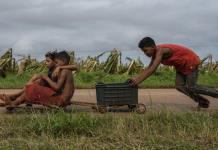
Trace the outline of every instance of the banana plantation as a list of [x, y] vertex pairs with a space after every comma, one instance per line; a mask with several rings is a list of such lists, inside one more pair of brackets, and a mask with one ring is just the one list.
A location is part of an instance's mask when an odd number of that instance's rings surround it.
[[[75, 58], [75, 55], [73, 51], [68, 51], [68, 52], [71, 57], [71, 64], [77, 64], [80, 66], [80, 70], [84, 71], [85, 72], [89, 72], [104, 71], [105, 73], [112, 74], [132, 74], [141, 72], [146, 66], [140, 59], [141, 58], [135, 59], [133, 59], [129, 57], [126, 57], [126, 63], [121, 62], [122, 52], [116, 49], [114, 49], [109, 52], [105, 52], [101, 53], [97, 56], [93, 57], [89, 56], [85, 59], [81, 60]], [[13, 55], [13, 51], [10, 47], [1, 57], [0, 55], [0, 75], [1, 77], [5, 77], [7, 72], [11, 72], [15, 74], [21, 75], [25, 72], [31, 72], [35, 71], [40, 72], [46, 71], [46, 68], [43, 61], [41, 62], [37, 61], [33, 56], [24, 56], [26, 55], [21, 56], [21, 59], [15, 60], [14, 56]], [[201, 60], [200, 71], [203, 72], [218, 72], [218, 61], [214, 61], [212, 55], [208, 55]], [[160, 71], [169, 70], [173, 70], [173, 68], [172, 67], [160, 66], [157, 72]], [[107, 53], [109, 53], [108, 57], [104, 61], [100, 61], [100, 57], [101, 57]]]

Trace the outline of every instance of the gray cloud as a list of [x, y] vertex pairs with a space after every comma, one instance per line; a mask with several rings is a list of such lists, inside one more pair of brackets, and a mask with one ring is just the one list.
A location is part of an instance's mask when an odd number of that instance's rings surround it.
[[[218, 47], [218, 33], [217, 29], [218, 23], [217, 19], [218, 17], [217, 1], [213, 0], [208, 1], [200, 0], [185, 0], [181, 1], [169, 0], [150, 0], [146, 1], [142, 0], [76, 0], [67, 0], [63, 1], [59, 0], [32, 0], [26, 1], [22, 0], [10, 2], [1, 0], [0, 3], [0, 49], [2, 50], [10, 47], [14, 48], [16, 54], [30, 54], [34, 57], [42, 57], [46, 51], [54, 48], [75, 50], [84, 55], [92, 53], [96, 50], [101, 51], [112, 49], [115, 47], [124, 51], [138, 50], [137, 44], [140, 39], [145, 36], [151, 36], [156, 39], [157, 43], [177, 43], [189, 46], [197, 51], [201, 55], [211, 52], [218, 60], [218, 53], [216, 50]], [[136, 54], [141, 55], [141, 53]]]

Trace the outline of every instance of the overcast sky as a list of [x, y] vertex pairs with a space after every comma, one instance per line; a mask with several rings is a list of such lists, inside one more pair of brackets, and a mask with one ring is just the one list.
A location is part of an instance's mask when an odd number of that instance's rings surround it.
[[12, 47], [16, 54], [30, 54], [34, 57], [38, 58], [42, 58], [45, 52], [52, 49], [62, 49], [75, 50], [80, 55], [96, 54], [102, 51], [113, 49], [115, 47], [132, 55], [140, 55], [137, 45], [139, 40], [145, 36], [150, 36], [154, 38], [157, 43], [174, 43], [186, 45], [194, 49], [201, 57], [208, 53], [212, 53], [217, 60], [218, 58], [218, 0], [181, 0], [183, 1], [175, 0], [16, 0], [12, 1], [8, 0], [0, 0], [0, 52], [6, 49]]

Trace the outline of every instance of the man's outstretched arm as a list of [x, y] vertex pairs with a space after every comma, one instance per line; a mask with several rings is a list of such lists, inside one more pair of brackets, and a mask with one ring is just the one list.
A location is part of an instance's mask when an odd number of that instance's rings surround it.
[[136, 77], [131, 79], [132, 83], [132, 85], [137, 85], [143, 81], [155, 72], [161, 62], [163, 56], [163, 52], [164, 51], [160, 50], [158, 51], [157, 52], [155, 58], [151, 60], [151, 62], [148, 68], [145, 69], [140, 75]]

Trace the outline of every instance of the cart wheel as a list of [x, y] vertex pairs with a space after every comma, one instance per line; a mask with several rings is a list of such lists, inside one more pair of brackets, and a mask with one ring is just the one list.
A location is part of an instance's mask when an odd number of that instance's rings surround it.
[[98, 111], [98, 106], [92, 106], [91, 108], [96, 111]]
[[136, 105], [128, 105], [128, 108], [132, 111], [134, 111], [136, 107]]
[[64, 107], [64, 112], [68, 112], [68, 113], [72, 112], [72, 106], [70, 105], [68, 105]]
[[145, 113], [146, 109], [146, 106], [143, 104], [137, 104], [136, 107], [136, 112], [140, 114], [141, 114]]
[[107, 112], [107, 108], [104, 106], [99, 106], [97, 107], [99, 112], [102, 113], [106, 113]]

